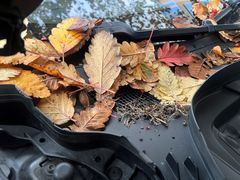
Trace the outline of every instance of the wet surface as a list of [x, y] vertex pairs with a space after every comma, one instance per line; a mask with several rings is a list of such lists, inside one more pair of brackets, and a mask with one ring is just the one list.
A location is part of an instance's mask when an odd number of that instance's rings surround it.
[[75, 16], [79, 16], [85, 18], [103, 18], [107, 21], [122, 21], [132, 26], [136, 30], [150, 28], [154, 25], [155, 27], [162, 28], [171, 27], [170, 22], [173, 16], [181, 16], [182, 14], [175, 1], [171, 0], [162, 2], [161, 4], [159, 0], [110, 0], [112, 1], [104, 0], [45, 0], [41, 5], [29, 18], [30, 22], [37, 23], [40, 28], [44, 32], [47, 28], [46, 24], [55, 24], [66, 18]]

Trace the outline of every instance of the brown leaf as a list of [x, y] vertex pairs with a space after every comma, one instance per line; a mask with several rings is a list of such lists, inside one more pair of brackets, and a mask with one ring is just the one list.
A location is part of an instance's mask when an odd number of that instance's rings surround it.
[[86, 19], [79, 19], [81, 18], [77, 19], [75, 23], [68, 28], [67, 30], [72, 30], [82, 32], [82, 33], [88, 31], [86, 30], [92, 29], [96, 26], [94, 25], [99, 25], [101, 24], [103, 20], [101, 19], [94, 19], [90, 20]]
[[140, 59], [144, 59], [144, 49], [141, 49], [136, 43], [132, 42], [128, 43], [129, 42], [124, 41], [121, 46], [121, 54], [123, 57], [121, 63], [122, 66], [126, 66], [126, 65], [130, 64], [131, 67], [135, 67], [141, 61], [143, 61]]
[[54, 92], [50, 97], [46, 98], [40, 100], [38, 104], [38, 108], [53, 122], [58, 125], [64, 124], [70, 120], [74, 114], [74, 104], [72, 99], [68, 96], [67, 92], [63, 91], [57, 91], [59, 92]]
[[36, 39], [31, 39], [27, 38], [25, 41], [25, 47], [27, 51], [33, 54], [38, 55], [39, 55], [39, 57], [49, 60], [56, 61], [60, 61], [60, 56], [49, 42], [45, 41], [43, 41]]
[[22, 69], [14, 67], [0, 67], [0, 81], [4, 81], [9, 80], [12, 78], [16, 77], [17, 76], [21, 73]]
[[163, 45], [163, 47], [158, 49], [158, 60], [162, 62], [163, 62], [169, 66], [174, 66], [174, 64], [180, 66], [186, 64], [186, 65], [192, 62], [193, 60], [192, 56], [189, 54], [188, 54], [186, 49], [184, 46], [180, 46], [177, 44], [176, 43], [170, 46], [169, 42], [165, 42]]
[[40, 76], [43, 80], [43, 81], [46, 85], [50, 91], [54, 91], [58, 90], [61, 86], [62, 84], [60, 83], [61, 81], [59, 78], [51, 76], [44, 74], [46, 75], [42, 75]]
[[211, 70], [205, 66], [204, 65], [204, 61], [201, 61], [197, 60], [199, 61], [195, 61], [189, 64], [188, 69], [191, 76], [198, 79], [206, 79], [206, 77], [210, 74]]
[[87, 91], [83, 90], [81, 92], [80, 90], [79, 97], [79, 101], [84, 108], [86, 108], [90, 106], [90, 103]]
[[18, 76], [7, 81], [1, 81], [0, 84], [13, 84], [17, 86], [20, 90], [26, 94], [26, 95], [31, 96], [38, 98], [45, 98], [51, 95], [48, 89], [44, 83], [43, 84], [42, 79], [35, 74], [30, 71], [28, 71], [22, 70], [21, 74]]
[[102, 94], [109, 90], [120, 73], [121, 69], [120, 65], [121, 63], [120, 48], [117, 42], [117, 39], [112, 37], [114, 36], [109, 33], [104, 31], [100, 31], [102, 32], [97, 33], [92, 40], [92, 43], [89, 48], [89, 53], [85, 54], [86, 63], [84, 65], [84, 69], [89, 78], [90, 83], [96, 85], [96, 87], [94, 88], [97, 93]]
[[142, 92], [148, 92], [152, 90], [154, 86], [155, 87], [157, 83], [157, 82], [148, 83], [143, 81], [135, 80], [134, 82], [130, 83], [129, 84], [131, 88], [139, 90]]
[[75, 124], [70, 126], [70, 129], [75, 132], [82, 132], [86, 131], [95, 130], [101, 129], [105, 127], [105, 123], [108, 121], [110, 116], [111, 116], [112, 110], [113, 109], [109, 108], [102, 103], [96, 102], [94, 106], [95, 107], [90, 108], [90, 107], [85, 110], [80, 112], [80, 113], [75, 114], [73, 118], [76, 120]]
[[120, 76], [121, 76], [121, 80], [120, 85], [123, 86], [128, 85], [128, 84], [133, 82], [135, 80], [134, 76], [131, 75], [126, 72], [127, 71], [122, 70]]
[[200, 27], [196, 25], [189, 21], [187, 18], [183, 17], [175, 17], [172, 19], [172, 23], [175, 28], [187, 28]]
[[175, 69], [175, 75], [185, 77], [189, 77], [190, 75], [189, 71], [187, 66], [180, 66], [182, 67], [176, 66]]
[[[240, 42], [240, 31], [238, 30], [234, 31], [219, 31], [219, 33], [222, 38], [222, 39], [234, 42], [235, 43], [236, 43]], [[209, 19], [213, 25], [217, 25], [216, 21], [212, 20], [214, 19]]]
[[152, 43], [148, 43], [145, 41], [138, 43], [131, 42], [129, 43], [125, 41], [124, 41], [121, 46], [121, 55], [123, 56], [121, 64], [123, 66], [129, 65], [130, 63], [130, 67], [134, 68], [136, 66], [140, 63], [147, 62], [151, 62], [155, 61], [154, 46]]

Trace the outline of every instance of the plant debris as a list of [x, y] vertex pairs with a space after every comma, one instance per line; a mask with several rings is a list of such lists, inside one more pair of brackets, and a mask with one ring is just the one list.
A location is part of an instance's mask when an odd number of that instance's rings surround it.
[[185, 107], [175, 103], [165, 102], [165, 103], [157, 101], [158, 100], [150, 100], [149, 97], [144, 96], [140, 96], [140, 97], [133, 99], [133, 100], [123, 104], [124, 103], [117, 103], [116, 106], [116, 111], [119, 116], [120, 114], [120, 121], [122, 121], [125, 125], [129, 127], [133, 124], [140, 120], [147, 120], [154, 124], [155, 125], [159, 125], [161, 124], [167, 127], [168, 123], [171, 119], [172, 118], [176, 118], [180, 116], [187, 116], [187, 111]]

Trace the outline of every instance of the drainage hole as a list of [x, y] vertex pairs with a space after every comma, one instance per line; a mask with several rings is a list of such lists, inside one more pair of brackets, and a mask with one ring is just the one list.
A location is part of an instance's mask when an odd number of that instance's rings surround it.
[[40, 138], [39, 141], [41, 143], [43, 143], [47, 140], [44, 138]]
[[95, 162], [100, 163], [102, 159], [101, 158], [100, 156], [95, 156], [94, 158]]

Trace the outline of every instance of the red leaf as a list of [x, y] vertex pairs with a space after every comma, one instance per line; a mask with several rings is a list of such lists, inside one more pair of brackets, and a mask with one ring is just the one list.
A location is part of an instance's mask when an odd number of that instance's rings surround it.
[[165, 63], [169, 66], [173, 66], [176, 65], [181, 66], [185, 64], [187, 65], [193, 61], [193, 59], [191, 55], [187, 53], [186, 49], [184, 46], [180, 46], [177, 44], [176, 43], [171, 46], [170, 46], [169, 42], [165, 42], [163, 46], [163, 47], [158, 49], [158, 60]]

